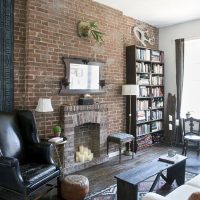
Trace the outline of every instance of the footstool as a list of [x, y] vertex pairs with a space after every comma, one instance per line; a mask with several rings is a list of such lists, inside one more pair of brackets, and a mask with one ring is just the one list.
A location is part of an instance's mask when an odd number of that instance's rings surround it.
[[86, 176], [78, 175], [67, 175], [61, 182], [61, 197], [65, 200], [83, 200], [89, 191], [89, 183], [88, 178], [84, 177]]
[[[116, 133], [109, 135], [107, 138], [107, 155], [109, 152], [109, 143], [111, 142], [119, 144], [119, 164], [121, 161], [121, 148], [122, 144], [129, 142], [131, 142], [133, 146], [134, 142], [134, 136], [130, 134], [124, 133]], [[132, 159], [134, 154], [132, 151]]]

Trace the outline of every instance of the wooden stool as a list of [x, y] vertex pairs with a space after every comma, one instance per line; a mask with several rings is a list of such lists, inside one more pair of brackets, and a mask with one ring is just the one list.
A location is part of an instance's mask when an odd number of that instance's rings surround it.
[[64, 200], [83, 200], [89, 191], [89, 183], [88, 179], [84, 176], [80, 175], [67, 175], [61, 182], [61, 195]]
[[[130, 134], [124, 133], [116, 133], [109, 135], [107, 138], [107, 155], [109, 152], [109, 142], [111, 142], [119, 144], [119, 164], [121, 161], [121, 148], [122, 144], [129, 142], [131, 142], [133, 146], [134, 142], [134, 136]], [[133, 154], [134, 154], [132, 151], [132, 160], [133, 158]]]

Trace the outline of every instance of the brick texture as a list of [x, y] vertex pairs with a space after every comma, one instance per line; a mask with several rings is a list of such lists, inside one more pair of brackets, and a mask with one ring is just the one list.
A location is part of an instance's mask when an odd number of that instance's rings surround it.
[[[125, 55], [125, 46], [135, 44], [140, 45], [131, 31], [132, 27], [138, 25], [143, 25], [153, 34], [156, 39], [155, 45], [147, 47], [154, 48], [158, 48], [158, 29], [142, 22], [123, 15], [122, 12], [116, 10], [92, 1], [93, 0], [15, 0], [14, 53], [15, 93], [15, 109], [35, 109], [39, 97], [47, 97], [51, 98], [54, 112], [46, 114], [46, 127], [48, 134], [52, 134], [52, 126], [60, 122], [60, 106], [64, 104], [69, 105], [75, 105], [80, 95], [73, 95], [59, 96], [60, 87], [59, 82], [64, 77], [65, 69], [64, 65], [61, 59], [64, 56], [87, 58], [101, 60], [105, 62], [105, 77], [106, 85], [104, 94], [92, 95], [96, 102], [107, 104], [108, 110], [108, 133], [123, 131], [125, 130], [125, 98], [121, 94], [121, 86], [126, 83], [126, 79], [125, 74], [126, 70]], [[92, 38], [87, 39], [78, 37], [77, 32], [77, 24], [79, 20], [97, 21], [99, 28], [104, 34], [104, 43], [101, 45], [97, 44]], [[35, 113], [38, 129], [41, 136], [44, 132], [44, 114], [39, 113]]]

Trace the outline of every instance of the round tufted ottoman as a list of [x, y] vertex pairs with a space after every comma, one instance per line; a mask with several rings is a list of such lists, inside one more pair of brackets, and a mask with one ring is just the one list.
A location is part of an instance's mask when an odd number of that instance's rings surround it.
[[61, 195], [63, 199], [68, 200], [83, 200], [89, 191], [89, 183], [88, 179], [84, 176], [80, 175], [67, 175], [61, 182]]

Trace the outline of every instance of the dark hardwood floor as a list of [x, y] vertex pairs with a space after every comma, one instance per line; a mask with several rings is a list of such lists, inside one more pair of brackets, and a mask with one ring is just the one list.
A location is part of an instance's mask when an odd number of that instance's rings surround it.
[[[89, 180], [90, 186], [90, 190], [89, 194], [98, 192], [114, 184], [116, 184], [116, 179], [113, 177], [119, 173], [135, 167], [141, 165], [145, 162], [152, 160], [159, 157], [161, 155], [167, 153], [168, 150], [172, 148], [162, 145], [153, 145], [155, 146], [138, 151], [134, 157], [134, 159], [133, 160], [131, 156], [127, 156], [123, 155], [121, 163], [119, 165], [119, 158], [120, 157], [116, 156], [112, 158], [107, 162], [87, 169], [74, 173], [86, 176]], [[54, 191], [54, 192], [50, 193], [43, 198], [41, 199], [44, 200], [48, 199], [53, 200], [57, 199]], [[196, 152], [190, 151], [188, 153], [188, 157], [192, 156], [196, 156]], [[175, 149], [177, 153], [181, 154], [182, 150], [181, 148], [176, 147]]]

